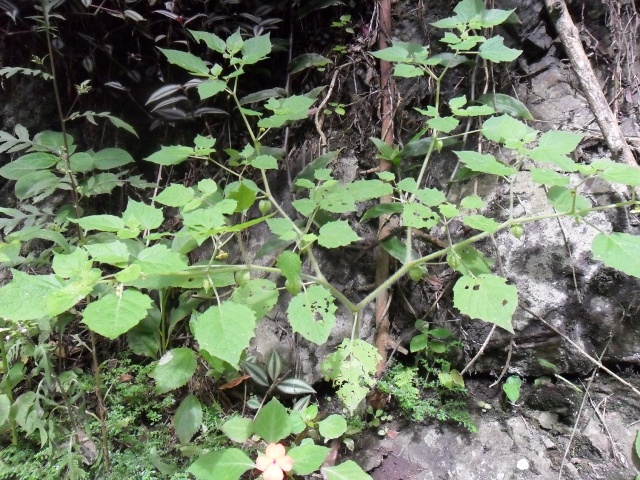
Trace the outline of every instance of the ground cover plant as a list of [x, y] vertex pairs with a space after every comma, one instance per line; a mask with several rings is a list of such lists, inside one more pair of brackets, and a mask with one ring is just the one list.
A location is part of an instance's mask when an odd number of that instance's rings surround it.
[[[331, 170], [341, 153], [333, 150], [316, 158], [291, 181], [298, 197], [287, 206], [274, 194], [273, 175], [283, 160], [284, 150], [273, 141], [274, 133], [306, 118], [322, 96], [322, 88], [294, 96], [273, 88], [240, 97], [238, 86], [246, 73], [273, 53], [270, 34], [242, 35], [240, 29], [225, 36], [202, 30], [188, 30], [190, 45], [207, 46], [206, 60], [185, 49], [159, 48], [168, 63], [183, 70], [201, 101], [224, 97], [238, 117], [246, 142], [218, 151], [221, 140], [210, 134], [197, 134], [189, 144], [167, 145], [142, 160], [163, 169], [202, 162], [220, 173], [187, 186], [179, 182], [155, 186], [123, 169], [135, 159], [120, 147], [81, 151], [67, 130], [69, 120], [103, 118], [133, 134], [133, 127], [109, 113], [80, 112], [66, 117], [60, 112], [61, 131], [41, 131], [32, 136], [23, 126], [0, 134], [0, 151], [17, 156], [0, 169], [2, 177], [14, 181], [17, 200], [38, 203], [60, 192], [69, 196], [72, 202], [56, 211], [3, 208], [0, 262], [11, 271], [11, 280], [0, 288], [2, 380], [0, 384], [0, 429], [13, 444], [3, 462], [20, 455], [15, 446], [30, 441], [47, 452], [58, 478], [107, 477], [123, 466], [117, 459], [135, 443], [143, 425], [158, 426], [148, 464], [162, 475], [184, 478], [235, 480], [251, 471], [267, 480], [301, 477], [319, 471], [328, 479], [370, 478], [355, 462], [325, 463], [334, 443], [349, 435], [349, 419], [376, 384], [383, 359], [378, 348], [359, 337], [363, 312], [378, 296], [403, 278], [419, 283], [433, 266], [444, 262], [459, 275], [453, 288], [453, 305], [464, 315], [512, 332], [511, 319], [518, 305], [518, 289], [499, 273], [476, 245], [504, 230], [519, 238], [531, 223], [564, 217], [590, 225], [590, 215], [603, 210], [636, 208], [635, 187], [640, 186], [640, 170], [604, 158], [584, 165], [569, 157], [583, 135], [554, 129], [543, 133], [526, 124], [531, 115], [519, 101], [496, 93], [474, 102], [463, 96], [442, 100], [441, 87], [448, 73], [476, 58], [483, 62], [512, 62], [520, 53], [489, 32], [514, 16], [513, 10], [486, 9], [483, 2], [462, 0], [452, 15], [433, 24], [443, 32], [444, 53], [434, 53], [426, 46], [400, 41], [371, 55], [393, 65], [393, 76], [404, 78], [428, 77], [434, 87], [434, 105], [414, 109], [423, 117], [423, 128], [404, 146], [388, 144], [383, 138], [371, 138], [381, 158], [393, 167], [350, 182], [340, 182]], [[286, 373], [278, 354], [272, 355], [264, 368], [246, 354], [258, 323], [274, 309], [280, 297], [286, 297], [288, 327], [306, 341], [321, 345], [330, 339], [339, 303], [351, 314], [352, 331], [322, 363], [321, 371], [344, 406], [340, 413], [321, 412], [313, 399], [314, 387]], [[393, 367], [383, 388], [390, 393], [402, 381], [411, 416], [451, 419], [473, 430], [473, 423], [444, 390], [463, 392], [464, 378], [441, 354], [443, 332], [421, 323], [409, 349], [428, 358], [421, 364], [435, 379], [417, 379], [414, 367]], [[400, 225], [377, 245], [397, 261], [397, 268], [356, 301], [328, 280], [317, 257], [319, 251], [334, 253], [363, 241], [357, 225], [394, 216]], [[485, 175], [497, 177], [510, 187], [503, 215], [484, 215], [485, 200], [472, 194], [453, 204], [441, 190], [424, 186], [433, 155], [452, 148], [461, 166], [458, 179]], [[627, 274], [640, 277], [639, 237], [621, 232], [600, 232], [591, 244], [594, 258]], [[252, 415], [233, 415], [227, 420], [198, 385], [204, 377], [224, 387], [251, 379], [267, 391], [246, 406], [255, 408]], [[516, 215], [513, 183], [520, 174], [548, 188], [549, 210]], [[596, 206], [580, 191], [592, 177], [630, 187], [630, 200]], [[110, 365], [98, 361], [112, 341], [126, 343], [127, 354], [149, 357], [152, 364], [109, 376]], [[128, 198], [123, 212], [89, 215], [90, 201], [125, 185], [141, 190]], [[62, 337], [73, 331], [74, 347], [92, 357], [92, 377], [74, 369], [60, 371]], [[478, 134], [501, 155], [460, 148], [460, 121], [478, 119]], [[247, 259], [246, 235], [263, 222], [272, 234], [257, 253], [276, 256], [270, 265]], [[57, 4], [44, 2], [40, 15], [52, 55], [43, 79], [57, 85], [50, 32]], [[442, 246], [421, 256], [416, 247], [425, 232], [437, 234]], [[403, 175], [402, 164], [419, 150], [423, 155], [415, 176]], [[170, 436], [182, 457], [168, 462], [160, 440]], [[189, 255], [205, 245], [211, 250], [206, 260], [195, 260]], [[450, 230], [458, 222], [472, 233], [457, 239]], [[415, 395], [418, 389], [433, 389], [430, 402]], [[326, 64], [315, 57], [303, 63], [302, 69]], [[155, 92], [152, 103], [163, 100], [163, 91]]]

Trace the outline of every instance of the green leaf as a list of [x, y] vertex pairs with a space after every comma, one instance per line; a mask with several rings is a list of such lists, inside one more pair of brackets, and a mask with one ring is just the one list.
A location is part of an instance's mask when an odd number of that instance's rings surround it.
[[520, 118], [533, 121], [535, 119], [524, 104], [511, 96], [499, 93], [493, 94], [492, 92], [479, 97], [477, 101], [482, 104], [494, 108], [496, 112], [509, 115], [513, 117]]
[[325, 467], [321, 469], [321, 473], [325, 476], [326, 480], [370, 480], [373, 478], [361, 469], [362, 468], [351, 459], [336, 466], [330, 467]]
[[365, 222], [365, 221], [373, 218], [377, 218], [383, 215], [389, 215], [402, 212], [404, 207], [402, 203], [382, 203], [376, 205], [365, 212], [365, 213], [360, 220], [360, 222]]
[[[394, 258], [404, 264], [407, 259], [407, 248], [405, 244], [398, 238], [394, 236], [386, 240], [381, 243], [382, 248]], [[412, 248], [410, 255], [411, 255], [411, 260], [415, 260], [421, 257]]]
[[197, 459], [186, 471], [191, 474], [198, 480], [239, 480], [242, 475], [255, 467], [254, 462], [241, 450], [234, 448], [227, 449], [210, 452]]
[[153, 371], [149, 376], [155, 379], [156, 383], [156, 393], [163, 394], [181, 387], [187, 384], [195, 372], [197, 366], [196, 353], [189, 348], [175, 348], [166, 352], [158, 361]]
[[276, 128], [282, 126], [288, 121], [304, 119], [309, 116], [309, 109], [315, 101], [315, 98], [310, 98], [303, 96], [297, 95], [282, 99], [277, 99], [271, 98], [265, 103], [264, 107], [274, 112], [272, 116], [262, 119], [258, 122], [258, 126], [262, 128]]
[[292, 251], [288, 250], [281, 253], [276, 260], [276, 267], [280, 269], [282, 274], [287, 280], [294, 281], [299, 278], [302, 266], [302, 262], [300, 256]]
[[[70, 162], [71, 171], [75, 173], [85, 173], [89, 172], [94, 169], [94, 164], [93, 157], [89, 154], [85, 152], [79, 152], [81, 153], [76, 153], [70, 156], [69, 162]], [[66, 169], [66, 166], [63, 161], [60, 161], [60, 168]]]
[[19, 200], [23, 200], [40, 195], [49, 196], [62, 183], [60, 178], [47, 170], [40, 170], [31, 172], [25, 174], [18, 179], [14, 187], [16, 196]]
[[439, 205], [446, 202], [446, 198], [443, 192], [439, 190], [430, 188], [423, 188], [415, 191], [416, 197], [424, 204], [430, 207]]
[[337, 221], [329, 222], [325, 224], [320, 228], [318, 236], [318, 244], [326, 248], [335, 248], [348, 245], [361, 239], [352, 229], [346, 220], [339, 220]]
[[246, 442], [254, 432], [252, 419], [241, 417], [235, 417], [226, 421], [220, 428], [223, 433], [232, 441], [240, 443]]
[[158, 228], [163, 222], [164, 218], [162, 210], [135, 200], [129, 199], [127, 204], [127, 208], [123, 213], [123, 219], [125, 226], [136, 229], [147, 229], [152, 230]]
[[290, 302], [287, 310], [287, 314], [293, 331], [300, 334], [306, 339], [319, 345], [324, 344], [327, 340], [335, 322], [335, 312], [337, 308], [334, 303], [334, 300], [331, 294], [325, 287], [318, 285], [312, 285], [296, 295]]
[[107, 170], [125, 165], [133, 162], [134, 160], [132, 156], [125, 150], [118, 148], [106, 148], [93, 154], [93, 160], [95, 168], [101, 170]]
[[515, 404], [518, 400], [520, 396], [520, 389], [522, 382], [519, 376], [513, 375], [508, 377], [502, 387], [507, 397], [511, 403]]
[[640, 170], [639, 168], [615, 162], [608, 159], [598, 159], [591, 162], [591, 166], [597, 168], [597, 175], [602, 178], [612, 183], [617, 183], [635, 187], [640, 185]]
[[159, 49], [165, 56], [170, 63], [179, 66], [192, 73], [202, 75], [200, 76], [205, 76], [209, 73], [209, 69], [206, 63], [202, 59], [190, 53], [176, 50], [165, 49], [159, 48]]
[[0, 394], [0, 427], [6, 422], [8, 418], [10, 413], [11, 403], [8, 396], [5, 394]]
[[251, 180], [240, 180], [242, 181], [229, 183], [225, 188], [225, 197], [233, 200], [237, 202], [234, 213], [239, 213], [244, 212], [250, 208], [254, 203], [256, 199], [256, 193], [257, 187]]
[[127, 244], [118, 240], [103, 243], [87, 244], [84, 248], [88, 251], [94, 261], [120, 267], [127, 266], [130, 254]]
[[138, 254], [134, 264], [140, 266], [142, 274], [168, 274], [183, 271], [188, 267], [188, 263], [184, 257], [178, 253], [171, 250], [163, 244], [157, 244], [143, 250]]
[[121, 218], [111, 215], [90, 215], [78, 219], [77, 222], [83, 229], [87, 231], [96, 230], [104, 232], [117, 232], [125, 228], [125, 224]]
[[171, 184], [155, 197], [155, 201], [164, 205], [175, 207], [182, 207], [189, 203], [194, 197], [195, 193], [193, 188], [184, 186], [180, 184]]
[[419, 77], [425, 75], [425, 73], [423, 70], [416, 66], [403, 63], [398, 63], [400, 64], [395, 65], [393, 72], [394, 76], [405, 78], [412, 78]]
[[208, 48], [216, 52], [221, 54], [225, 53], [226, 47], [226, 42], [213, 33], [208, 32], [204, 31], [199, 31], [189, 30], [189, 32], [194, 38], [198, 42], [204, 41]]
[[292, 428], [291, 419], [285, 407], [281, 404], [277, 398], [272, 398], [258, 413], [254, 422], [254, 432], [260, 436], [266, 443], [275, 443], [281, 440], [291, 434]]
[[454, 152], [461, 162], [465, 164], [467, 168], [477, 172], [505, 176], [516, 174], [518, 172], [515, 168], [507, 166], [496, 160], [494, 156], [490, 154], [482, 154], [472, 151], [462, 151], [458, 152]]
[[569, 178], [557, 172], [548, 169], [532, 168], [531, 171], [531, 177], [533, 182], [538, 183], [543, 185], [554, 186], [567, 186], [570, 182]]
[[345, 419], [342, 415], [335, 414], [331, 414], [326, 418], [318, 423], [318, 430], [321, 435], [326, 440], [338, 438], [346, 432], [347, 428], [347, 423]]
[[254, 312], [256, 319], [260, 319], [269, 313], [273, 309], [277, 302], [278, 298], [278, 292], [276, 284], [269, 280], [265, 279], [252, 279], [245, 284], [235, 289], [231, 297], [232, 301], [239, 305], [243, 305], [249, 308]]
[[145, 160], [164, 166], [181, 164], [191, 156], [195, 155], [194, 149], [186, 146], [162, 146], [160, 151], [153, 154], [145, 158]]
[[[326, 168], [332, 160], [336, 158], [338, 151], [330, 151], [314, 160], [309, 164], [296, 176], [294, 180], [294, 185], [298, 180], [305, 179], [311, 181], [315, 180], [315, 171]], [[296, 189], [297, 192], [300, 189]]]
[[293, 460], [293, 473], [297, 475], [309, 475], [316, 471], [322, 465], [330, 450], [330, 448], [310, 443], [305, 443], [305, 444], [291, 448], [287, 453]]
[[568, 172], [573, 172], [578, 169], [574, 161], [570, 159], [567, 155], [573, 152], [584, 136], [583, 134], [579, 134], [563, 131], [553, 130], [544, 133], [540, 138], [537, 147], [524, 153], [534, 160], [545, 163], [551, 163]]
[[463, 314], [475, 319], [479, 319], [497, 325], [513, 334], [511, 320], [517, 306], [518, 300], [517, 290], [515, 286], [506, 284], [505, 278], [490, 274], [481, 274], [476, 277], [464, 276], [459, 279], [454, 287], [454, 306]]
[[553, 186], [548, 189], [547, 196], [554, 208], [559, 212], [570, 212], [591, 209], [591, 204], [588, 199], [581, 195], [577, 194], [575, 190], [559, 186]]
[[197, 89], [200, 99], [203, 100], [213, 97], [219, 93], [223, 92], [227, 87], [227, 83], [222, 80], [216, 79], [209, 79], [197, 85]]
[[124, 181], [119, 179], [118, 176], [112, 173], [101, 173], [88, 178], [79, 184], [79, 191], [86, 196], [92, 196], [111, 193], [113, 189], [124, 184]]
[[462, 247], [454, 247], [454, 251], [449, 253], [447, 256], [447, 262], [453, 269], [465, 275], [472, 275], [476, 276], [482, 274], [490, 274], [492, 265], [494, 263], [492, 259], [487, 259], [482, 252], [479, 251], [472, 246], [467, 245]]
[[281, 392], [288, 395], [293, 395], [310, 394], [317, 393], [311, 386], [302, 380], [297, 378], [287, 378], [279, 383], [276, 388]]
[[636, 456], [636, 458], [640, 458], [640, 430], [639, 430], [636, 436], [635, 445], [634, 443], [634, 448]]
[[508, 115], [503, 115], [496, 117], [492, 117], [484, 121], [482, 128], [482, 134], [489, 140], [505, 145], [510, 148], [516, 148], [520, 146], [534, 141], [537, 136], [538, 131], [528, 126], [522, 122]]
[[465, 197], [461, 200], [460, 205], [461, 208], [470, 209], [479, 209], [484, 207], [485, 203], [480, 196], [470, 196], [469, 197]]
[[371, 52], [371, 55], [381, 60], [389, 62], [402, 62], [409, 59], [409, 54], [407, 50], [398, 46], [394, 46], [383, 49], [375, 52]]
[[194, 314], [191, 323], [191, 330], [201, 349], [205, 350], [211, 355], [227, 362], [233, 366], [237, 366], [242, 353], [249, 345], [250, 340], [254, 335], [255, 324], [256, 320], [254, 312], [248, 307], [231, 301], [225, 301], [220, 304], [211, 307], [201, 314]]
[[375, 382], [376, 367], [381, 358], [375, 346], [359, 339], [354, 340], [344, 339], [336, 351], [328, 356], [321, 366], [321, 370], [326, 379], [333, 381], [334, 386], [338, 388], [337, 392], [338, 396], [350, 412], [353, 412], [364, 399]]
[[271, 155], [260, 155], [253, 159], [249, 162], [252, 167], [263, 170], [273, 169], [277, 169], [278, 167], [277, 159]]
[[242, 57], [242, 63], [245, 65], [254, 64], [263, 59], [265, 59], [272, 49], [272, 46], [269, 33], [246, 39], [241, 47]]
[[459, 120], [453, 117], [435, 117], [437, 118], [432, 118], [427, 121], [427, 125], [431, 128], [438, 131], [445, 133], [449, 133], [455, 129], [459, 124]]
[[402, 215], [402, 222], [405, 227], [412, 227], [420, 229], [424, 228], [429, 229], [437, 225], [440, 219], [438, 214], [426, 206], [416, 203], [409, 203], [404, 206], [404, 209]]
[[49, 153], [41, 152], [33, 152], [25, 155], [3, 166], [0, 170], [0, 175], [11, 180], [18, 180], [23, 176], [28, 173], [40, 170], [48, 169], [56, 164], [59, 160], [59, 158]]
[[370, 180], [358, 180], [350, 183], [345, 186], [346, 191], [350, 193], [355, 202], [362, 202], [393, 194], [393, 187], [388, 183], [375, 179]]
[[463, 218], [463, 223], [468, 226], [474, 229], [480, 230], [486, 232], [493, 233], [498, 230], [499, 224], [494, 220], [490, 218], [485, 217], [482, 215], [468, 215]]
[[148, 313], [152, 306], [152, 300], [147, 296], [135, 290], [127, 289], [120, 294], [112, 293], [105, 296], [98, 300], [88, 304], [83, 313], [83, 322], [91, 330], [112, 340], [125, 333], [139, 323]]
[[35, 320], [41, 318], [49, 317], [49, 309], [46, 302], [42, 300], [47, 298], [50, 294], [59, 290], [63, 287], [62, 283], [52, 275], [31, 275], [15, 270], [11, 270], [13, 278], [11, 282], [0, 288], [0, 317], [14, 321]]
[[323, 56], [313, 53], [309, 53], [307, 54], [303, 54], [298, 56], [291, 61], [289, 65], [289, 72], [293, 74], [297, 73], [305, 69], [312, 67], [323, 67], [328, 64], [333, 63], [333, 61]]
[[502, 36], [498, 35], [492, 37], [483, 43], [480, 47], [478, 53], [479, 56], [487, 60], [494, 62], [509, 62], [515, 60], [523, 51], [509, 48], [504, 45], [504, 40]]
[[89, 271], [92, 267], [92, 263], [89, 259], [87, 251], [81, 248], [77, 248], [72, 252], [67, 254], [55, 253], [52, 262], [52, 268], [56, 275], [62, 278], [78, 277]]
[[184, 445], [189, 443], [193, 437], [201, 427], [203, 418], [203, 411], [201, 403], [195, 395], [189, 394], [181, 403], [176, 411], [173, 423], [180, 443]]
[[624, 233], [615, 232], [610, 234], [599, 233], [594, 239], [591, 246], [594, 258], [601, 261], [609, 267], [614, 268], [632, 276], [640, 278], [640, 246], [640, 237]]

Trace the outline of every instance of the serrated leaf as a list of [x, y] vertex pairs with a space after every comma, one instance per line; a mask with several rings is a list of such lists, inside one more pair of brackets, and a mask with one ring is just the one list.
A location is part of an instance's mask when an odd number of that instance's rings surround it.
[[196, 341], [198, 341], [200, 348], [205, 350], [211, 355], [227, 362], [233, 366], [237, 366], [242, 353], [249, 345], [250, 340], [254, 335], [255, 324], [256, 320], [254, 312], [248, 307], [231, 301], [225, 301], [218, 305], [214, 305], [199, 315], [195, 315], [191, 322], [191, 329]]
[[598, 159], [591, 162], [591, 166], [596, 168], [598, 176], [612, 183], [617, 183], [635, 187], [640, 186], [640, 169], [636, 167], [615, 162], [608, 159]]
[[345, 186], [346, 191], [350, 193], [355, 202], [362, 202], [382, 197], [386, 195], [390, 195], [394, 192], [392, 187], [389, 183], [376, 179], [371, 180], [358, 180], [350, 183]]
[[431, 188], [425, 188], [421, 189], [415, 190], [415, 194], [418, 199], [425, 205], [429, 207], [436, 206], [446, 202], [446, 198], [443, 192], [437, 189]]
[[293, 460], [293, 473], [297, 475], [308, 475], [316, 471], [322, 464], [326, 458], [330, 450], [329, 448], [311, 443], [305, 443], [305, 444], [291, 448], [287, 453]]
[[147, 229], [152, 230], [158, 228], [162, 223], [164, 219], [163, 213], [161, 209], [148, 205], [144, 203], [129, 199], [127, 205], [126, 209], [123, 213], [123, 219], [125, 226], [136, 229]]
[[255, 467], [254, 462], [241, 450], [234, 448], [228, 448], [226, 449], [210, 452], [198, 458], [186, 471], [194, 476], [198, 480], [235, 480], [239, 480], [242, 475]]
[[573, 152], [584, 136], [583, 134], [578, 134], [571, 132], [553, 130], [544, 133], [540, 138], [537, 147], [524, 153], [534, 160], [545, 163], [552, 163], [567, 172], [573, 172], [578, 169], [574, 161], [570, 159], [567, 155]]
[[345, 418], [341, 415], [335, 414], [331, 414], [326, 418], [318, 423], [318, 431], [326, 441], [327, 440], [338, 438], [346, 432], [347, 428], [347, 423]]
[[117, 240], [103, 243], [88, 244], [84, 247], [89, 253], [91, 255], [92, 259], [98, 262], [116, 266], [123, 267], [127, 265], [130, 253], [126, 243]]
[[480, 196], [470, 196], [462, 199], [460, 203], [460, 208], [471, 209], [479, 209], [484, 207], [485, 203]]
[[219, 93], [223, 92], [227, 87], [227, 83], [222, 80], [216, 79], [209, 79], [205, 81], [198, 84], [197, 88], [198, 94], [201, 100], [205, 100], [209, 98], [213, 97]]
[[381, 203], [367, 210], [360, 220], [360, 222], [365, 222], [365, 221], [373, 218], [377, 218], [383, 215], [389, 215], [402, 212], [404, 207], [402, 203]]
[[335, 322], [335, 312], [337, 308], [334, 303], [334, 300], [331, 294], [325, 287], [318, 285], [313, 285], [298, 293], [291, 301], [287, 310], [287, 314], [293, 331], [300, 334], [306, 339], [319, 345], [324, 344], [327, 340]]
[[419, 77], [425, 75], [425, 72], [417, 66], [411, 65], [404, 63], [400, 63], [395, 65], [393, 72], [394, 76], [405, 78], [412, 78]]
[[145, 160], [154, 163], [165, 166], [180, 164], [195, 154], [194, 149], [186, 146], [162, 146], [160, 151], [153, 154], [145, 158]]
[[509, 48], [504, 45], [504, 40], [502, 36], [498, 35], [492, 37], [483, 43], [480, 47], [478, 53], [479, 56], [487, 60], [494, 62], [509, 62], [515, 60], [523, 52], [519, 50]]
[[260, 436], [264, 440], [268, 443], [275, 443], [286, 437], [291, 433], [292, 427], [291, 420], [286, 408], [276, 398], [272, 398], [259, 412], [254, 422], [254, 432]]
[[117, 232], [125, 229], [125, 224], [121, 218], [111, 215], [92, 215], [88, 216], [82, 217], [76, 221], [86, 231], [96, 230], [104, 232]]
[[595, 259], [601, 261], [609, 267], [614, 268], [632, 276], [640, 278], [640, 246], [640, 237], [624, 233], [615, 232], [608, 234], [600, 233], [593, 240], [591, 247]]
[[362, 470], [362, 468], [351, 459], [336, 466], [330, 467], [325, 467], [320, 470], [327, 480], [372, 480], [372, 477]]
[[339, 221], [328, 222], [321, 227], [318, 234], [318, 244], [326, 248], [335, 248], [348, 245], [361, 239], [353, 230], [345, 220], [337, 220]]
[[171, 64], [179, 66], [192, 73], [205, 76], [209, 73], [209, 69], [206, 63], [198, 57], [188, 52], [184, 52], [176, 50], [166, 49], [159, 48], [159, 49]]
[[570, 181], [568, 177], [552, 170], [536, 168], [531, 168], [531, 177], [533, 182], [538, 183], [543, 185], [554, 186], [565, 186], [569, 185]]
[[195, 395], [189, 394], [181, 403], [176, 412], [174, 419], [174, 427], [180, 443], [184, 445], [189, 443], [193, 437], [201, 427], [203, 418], [203, 411], [201, 403]]
[[511, 320], [517, 306], [518, 298], [516, 286], [506, 284], [505, 278], [489, 274], [481, 274], [475, 277], [464, 276], [459, 279], [454, 287], [454, 306], [462, 313], [474, 319], [479, 319], [497, 325], [513, 334]]
[[551, 186], [547, 192], [547, 196], [555, 209], [559, 212], [568, 212], [584, 210], [591, 208], [591, 202], [584, 196], [577, 194], [575, 190], [559, 186]]
[[522, 122], [508, 115], [500, 115], [502, 116], [492, 117], [483, 122], [482, 131], [483, 136], [488, 139], [495, 142], [506, 145], [511, 148], [526, 144], [534, 141], [537, 136], [538, 131], [528, 126]]
[[498, 113], [506, 114], [514, 117], [532, 121], [535, 119], [524, 104], [518, 100], [508, 95], [497, 93], [496, 94], [488, 93], [479, 97], [477, 101], [482, 104], [492, 107]]
[[316, 393], [316, 391], [308, 384], [302, 380], [297, 378], [290, 378], [284, 380], [278, 384], [276, 388], [281, 392], [288, 395], [296, 395]]
[[277, 303], [278, 297], [278, 292], [276, 284], [269, 280], [265, 279], [251, 279], [246, 284], [236, 288], [230, 299], [237, 304], [246, 306], [254, 312], [256, 319], [261, 319], [271, 311]]
[[482, 154], [472, 151], [462, 151], [458, 152], [454, 152], [461, 162], [465, 164], [472, 171], [497, 175], [504, 176], [512, 175], [518, 172], [516, 169], [508, 166], [496, 160], [494, 156], [490, 154]]
[[281, 253], [276, 260], [276, 266], [280, 269], [283, 276], [288, 280], [294, 281], [299, 278], [302, 266], [302, 261], [299, 255], [291, 251], [288, 250]]
[[83, 322], [91, 330], [112, 340], [125, 333], [136, 325], [147, 315], [153, 304], [152, 300], [146, 295], [134, 290], [128, 289], [123, 291], [121, 295], [113, 293], [107, 295], [96, 301], [90, 303], [85, 309], [83, 313]]
[[240, 417], [235, 417], [226, 421], [220, 428], [223, 433], [231, 440], [239, 443], [243, 443], [249, 439], [254, 432], [252, 419]]
[[196, 355], [194, 351], [189, 348], [175, 348], [166, 352], [158, 361], [150, 377], [155, 379], [156, 383], [156, 393], [163, 394], [181, 387], [187, 384], [195, 372], [197, 366]]
[[482, 215], [468, 215], [463, 218], [463, 223], [471, 228], [486, 232], [493, 233], [498, 230], [499, 224], [494, 220], [490, 218], [485, 217]]
[[16, 182], [14, 188], [16, 197], [20, 200], [40, 196], [48, 196], [63, 183], [60, 178], [52, 173], [48, 170], [38, 170], [22, 175]]
[[139, 266], [143, 274], [168, 274], [178, 272], [185, 270], [188, 266], [186, 259], [178, 253], [161, 244], [157, 244], [143, 250], [138, 254], [134, 264]]
[[432, 118], [427, 121], [427, 125], [431, 128], [435, 130], [439, 131], [443, 133], [449, 133], [455, 129], [459, 124], [459, 120], [453, 117], [435, 117], [437, 118]]
[[171, 184], [155, 197], [155, 201], [164, 205], [175, 207], [182, 207], [189, 203], [194, 197], [195, 193], [193, 188], [184, 186], [180, 184]]
[[419, 229], [429, 229], [437, 225], [440, 220], [440, 218], [438, 214], [426, 206], [416, 203], [409, 203], [404, 205], [404, 209], [402, 215], [402, 222], [405, 227], [413, 227]]
[[225, 53], [226, 47], [226, 43], [218, 36], [213, 33], [204, 31], [199, 31], [189, 30], [189, 32], [194, 38], [198, 42], [204, 41], [208, 48], [216, 52], [221, 54]]
[[349, 411], [353, 412], [369, 392], [375, 381], [375, 374], [377, 365], [381, 358], [375, 346], [359, 339], [354, 340], [344, 339], [336, 351], [328, 356], [321, 366], [321, 370], [326, 379], [332, 381], [337, 390], [338, 397], [345, 405]]
[[31, 275], [15, 270], [11, 270], [13, 278], [12, 281], [0, 288], [0, 317], [15, 321], [34, 320], [50, 316], [49, 310], [47, 304], [43, 299], [47, 298], [51, 294], [63, 288], [63, 284], [53, 275]]
[[453, 269], [465, 275], [474, 275], [487, 274], [491, 273], [491, 268], [493, 264], [493, 260], [485, 257], [483, 253], [479, 251], [472, 246], [467, 245], [462, 247], [454, 247], [454, 252], [450, 252], [447, 256], [447, 262]]
[[375, 52], [371, 52], [371, 55], [381, 60], [389, 62], [402, 62], [409, 59], [409, 55], [407, 50], [398, 46], [392, 46]]

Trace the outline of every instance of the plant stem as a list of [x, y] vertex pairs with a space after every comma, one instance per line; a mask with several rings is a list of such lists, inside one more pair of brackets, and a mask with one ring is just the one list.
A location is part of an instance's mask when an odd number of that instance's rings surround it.
[[[4, 332], [0, 332], [0, 354], [2, 361], [3, 371], [4, 369], [7, 387], [5, 392], [12, 406], [14, 402], [11, 380], [5, 344]], [[14, 446], [18, 444], [17, 429], [12, 416], [10, 412], [8, 418], [9, 426], [11, 433], [11, 441]]]

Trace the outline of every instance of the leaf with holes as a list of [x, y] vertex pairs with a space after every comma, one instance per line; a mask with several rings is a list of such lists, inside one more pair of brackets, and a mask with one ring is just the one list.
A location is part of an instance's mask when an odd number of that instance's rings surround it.
[[318, 285], [312, 285], [295, 296], [291, 301], [287, 310], [287, 314], [292, 328], [294, 332], [299, 333], [306, 339], [319, 345], [324, 344], [327, 340], [335, 322], [335, 312], [337, 308], [334, 303], [334, 300], [331, 294], [325, 287]]
[[615, 232], [610, 234], [601, 233], [594, 238], [591, 248], [595, 259], [600, 260], [609, 267], [617, 269], [627, 274], [640, 278], [640, 246], [640, 236], [631, 235], [626, 233], [621, 233]]
[[490, 274], [481, 274], [476, 277], [464, 276], [459, 279], [454, 287], [454, 305], [462, 314], [494, 324], [512, 333], [513, 329], [511, 322], [512, 316], [515, 311], [518, 301], [517, 288], [512, 285], [508, 285], [505, 278]]

